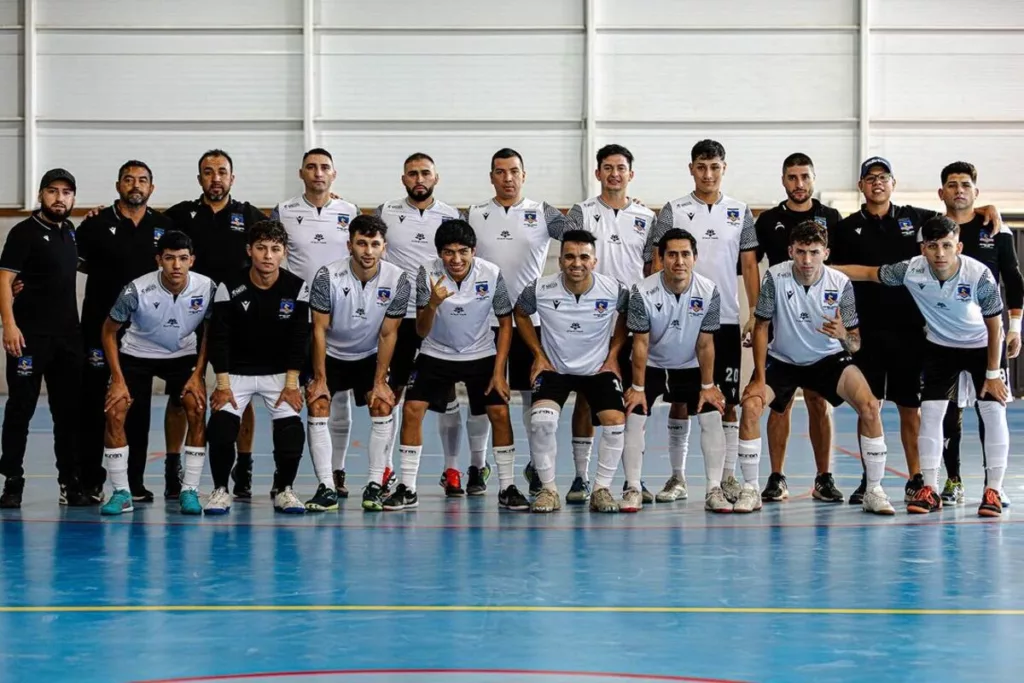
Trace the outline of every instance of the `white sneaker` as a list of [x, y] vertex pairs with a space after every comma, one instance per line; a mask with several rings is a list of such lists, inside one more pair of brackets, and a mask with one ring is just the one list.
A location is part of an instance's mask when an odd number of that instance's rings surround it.
[[734, 504], [739, 497], [742, 487], [741, 485], [734, 475], [731, 474], [724, 478], [721, 484], [722, 493], [729, 502]]
[[862, 504], [863, 511], [881, 515], [894, 515], [895, 511], [887, 495], [880, 484], [865, 492]]
[[762, 507], [762, 503], [761, 498], [756, 488], [748, 483], [744, 483], [742, 487], [739, 495], [733, 506], [733, 512], [738, 513], [751, 513], [755, 511], [759, 511]]
[[220, 515], [227, 514], [230, 510], [232, 499], [226, 487], [219, 487], [212, 492], [204, 509], [205, 515]]
[[535, 513], [550, 513], [559, 510], [561, 506], [560, 496], [557, 490], [543, 488], [535, 498], [530, 510]]
[[731, 513], [733, 510], [733, 505], [726, 497], [721, 487], [715, 487], [707, 492], [705, 500], [705, 510], [718, 513]]
[[277, 511], [288, 514], [304, 514], [306, 510], [305, 506], [298, 498], [289, 485], [279, 492], [275, 498], [274, 503], [274, 507]]
[[630, 487], [623, 493], [621, 501], [618, 506], [620, 512], [624, 512], [631, 513], [640, 511], [643, 506], [642, 496], [641, 491], [634, 487]]
[[678, 500], [686, 500], [688, 495], [685, 477], [678, 477], [674, 474], [665, 484], [662, 490], [656, 494], [656, 502], [663, 503], [674, 502]]

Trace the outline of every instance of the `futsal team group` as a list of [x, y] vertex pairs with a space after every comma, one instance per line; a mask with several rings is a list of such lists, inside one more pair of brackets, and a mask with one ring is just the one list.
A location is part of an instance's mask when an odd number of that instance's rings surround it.
[[[463, 212], [434, 197], [441, 173], [428, 154], [411, 154], [401, 169], [405, 195], [366, 213], [334, 192], [338, 171], [328, 150], [312, 149], [301, 158], [302, 193], [265, 213], [231, 195], [235, 169], [227, 151], [210, 149], [197, 162], [202, 194], [159, 213], [148, 206], [158, 180], [145, 161], [129, 160], [117, 171], [115, 203], [92, 210], [76, 229], [70, 218], [78, 189], [72, 172], [53, 168], [39, 182], [39, 209], [11, 230], [0, 255], [0, 304], [9, 396], [3, 416], [0, 508], [22, 507], [27, 433], [46, 379], [61, 503], [119, 516], [156, 497], [144, 486], [154, 377], [166, 383], [164, 497], [178, 500], [182, 514], [228, 514], [235, 500], [253, 497], [253, 400], [262, 398], [271, 419], [275, 470], [270, 493], [276, 511], [297, 514], [336, 511], [350, 495], [345, 466], [354, 411], [369, 412], [368, 476], [358, 496], [367, 512], [416, 509], [425, 417], [434, 411], [445, 460], [439, 481], [448, 497], [485, 495], [495, 487], [500, 509], [550, 514], [567, 504], [587, 504], [594, 513], [633, 512], [686, 499], [691, 421], [698, 420], [705, 481], [704, 508], [711, 513], [752, 513], [790, 496], [784, 466], [794, 395], [802, 389], [817, 472], [811, 495], [824, 504], [853, 503], [876, 515], [896, 514], [883, 485], [888, 443], [898, 437], [906, 455], [905, 510], [922, 515], [979, 495], [978, 515], [997, 518], [1010, 503], [1003, 490], [1009, 450], [1007, 361], [1019, 354], [1024, 285], [1011, 237], [994, 206], [977, 206], [978, 176], [970, 162], [953, 162], [936, 174], [946, 214], [891, 203], [897, 177], [889, 160], [873, 156], [860, 167], [861, 210], [844, 218], [814, 197], [815, 166], [807, 154], [793, 153], [780, 164], [786, 200], [756, 217], [745, 203], [722, 193], [727, 153], [719, 142], [703, 139], [690, 150], [691, 191], [655, 212], [630, 196], [634, 157], [623, 145], [606, 145], [595, 156], [600, 193], [564, 213], [524, 195], [528, 166], [515, 149], [497, 150], [489, 163], [494, 197]], [[847, 497], [832, 476], [832, 407], [846, 402], [857, 412], [862, 481]], [[654, 494], [642, 478], [648, 415], [658, 400], [669, 404], [667, 442], [672, 474]], [[982, 489], [966, 492], [960, 473], [961, 413], [970, 405], [978, 412], [986, 477]], [[565, 492], [556, 485], [557, 435], [563, 409], [572, 393], [573, 482]], [[318, 488], [304, 501], [294, 483], [307, 445]], [[514, 443], [509, 404], [520, 393], [527, 443]], [[884, 433], [879, 408], [886, 399], [899, 407], [899, 436]], [[741, 393], [740, 359], [743, 346], [753, 347], [754, 369]], [[529, 454], [521, 490], [515, 472], [516, 448]], [[201, 498], [199, 484], [208, 461], [214, 489]], [[551, 248], [558, 250], [558, 272], [543, 275]], [[760, 459], [767, 446], [771, 472], [762, 488]], [[79, 314], [76, 273], [86, 273], [84, 300]], [[461, 382], [469, 405], [465, 422], [455, 389]], [[469, 439], [469, 466], [461, 472], [463, 430]], [[620, 493], [611, 487], [621, 465], [625, 481]], [[751, 306], [741, 316], [740, 283]], [[596, 468], [590, 464], [598, 425]], [[217, 380], [206, 387], [207, 365]]]

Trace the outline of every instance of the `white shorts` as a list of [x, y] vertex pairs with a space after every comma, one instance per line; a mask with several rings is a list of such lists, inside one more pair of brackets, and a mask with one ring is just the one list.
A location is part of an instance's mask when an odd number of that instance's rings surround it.
[[255, 395], [259, 395], [263, 400], [273, 420], [300, 415], [286, 402], [282, 401], [279, 406], [275, 407], [285, 386], [287, 374], [253, 376], [249, 375], [229, 375], [230, 387], [234, 397], [237, 408], [230, 403], [225, 404], [220, 410], [225, 411], [240, 417]]

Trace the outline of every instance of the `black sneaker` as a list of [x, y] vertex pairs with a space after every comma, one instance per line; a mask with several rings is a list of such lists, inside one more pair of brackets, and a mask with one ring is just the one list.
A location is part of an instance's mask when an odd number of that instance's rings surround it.
[[467, 496], [479, 496], [484, 495], [487, 489], [486, 482], [490, 473], [490, 467], [486, 463], [483, 469], [475, 466], [470, 466], [468, 470], [468, 481], [466, 490]]
[[84, 493], [96, 504], [102, 504], [105, 502], [106, 498], [103, 484], [98, 484], [84, 487]]
[[386, 467], [382, 478], [381, 499], [385, 498], [391, 494], [393, 489], [391, 488], [397, 483], [397, 476], [394, 470], [390, 467]]
[[862, 505], [867, 486], [866, 475], [863, 475], [859, 485], [851, 495], [848, 500], [849, 504], [854, 505]]
[[572, 505], [581, 505], [587, 503], [591, 496], [591, 490], [588, 481], [578, 476], [574, 478], [566, 497], [566, 503]]
[[908, 503], [917, 499], [919, 491], [924, 487], [923, 475], [919, 473], [910, 478], [905, 486], [905, 502]]
[[761, 498], [763, 502], [780, 502], [788, 498], [789, 494], [787, 481], [785, 475], [781, 473], [776, 473], [772, 472], [769, 477], [766, 485], [764, 489], [761, 493]]
[[81, 486], [76, 482], [69, 484], [59, 483], [59, 505], [75, 507], [85, 507], [95, 505], [94, 501], [82, 491]]
[[164, 474], [165, 480], [164, 499], [177, 499], [182, 490], [182, 478], [183, 474], [181, 464], [181, 458], [180, 454], [168, 454], [165, 458], [165, 470]]
[[305, 507], [307, 511], [318, 512], [338, 510], [338, 496], [334, 489], [329, 488], [321, 482], [313, 498], [305, 502]]
[[842, 503], [844, 500], [844, 495], [835, 485], [834, 479], [831, 473], [824, 473], [816, 476], [812, 493], [813, 498], [820, 501], [832, 503]]
[[519, 491], [515, 485], [511, 485], [499, 492], [498, 498], [499, 508], [518, 511], [530, 511], [530, 504], [527, 498]]
[[155, 499], [153, 492], [147, 490], [141, 482], [130, 483], [130, 486], [129, 486], [133, 502], [144, 503], [152, 503]]
[[349, 492], [346, 486], [345, 487], [346, 474], [344, 470], [333, 470], [333, 478], [335, 486], [335, 490], [338, 498], [348, 498]]
[[367, 511], [381, 511], [383, 508], [383, 487], [376, 482], [371, 482], [363, 489], [362, 500], [362, 508]]
[[24, 477], [10, 477], [6, 479], [0, 499], [0, 509], [18, 509], [21, 507], [25, 481]]
[[656, 500], [654, 495], [647, 489], [645, 482], [641, 479], [641, 491], [642, 503], [646, 505], [654, 505]]
[[410, 508], [414, 508], [418, 506], [418, 497], [416, 492], [408, 490], [404, 484], [399, 484], [396, 488], [394, 493], [389, 496], [382, 504], [382, 509], [386, 511], [395, 511]]
[[524, 469], [524, 477], [528, 484], [529, 496], [536, 496], [542, 490], [542, 484], [532, 462], [529, 462]]
[[[253, 465], [251, 457], [239, 457], [232, 469], [230, 475], [234, 482], [233, 493], [234, 497], [244, 499], [251, 499], [252, 495], [252, 487]], [[276, 497], [276, 492], [271, 494], [271, 498]]]

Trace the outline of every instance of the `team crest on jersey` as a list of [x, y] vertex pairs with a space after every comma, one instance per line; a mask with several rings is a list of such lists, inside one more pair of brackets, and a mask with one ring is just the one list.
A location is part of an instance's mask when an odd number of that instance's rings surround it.
[[279, 312], [279, 319], [284, 319], [289, 318], [294, 311], [295, 307], [295, 299], [282, 299], [280, 303]]
[[190, 303], [189, 307], [191, 312], [197, 312], [201, 310], [203, 306], [204, 300], [204, 296], [195, 296], [190, 299]]
[[230, 221], [229, 226], [231, 230], [241, 232], [245, 230], [244, 216], [240, 213], [232, 213], [230, 216]]
[[739, 222], [740, 218], [740, 212], [738, 208], [727, 208], [726, 215], [728, 222], [735, 224]]
[[972, 286], [968, 283], [959, 283], [956, 288], [956, 298], [962, 301], [966, 301], [971, 299], [972, 291]]
[[827, 222], [825, 216], [815, 216], [814, 221], [824, 228], [827, 228]]
[[153, 228], [153, 236], [154, 242], [158, 241], [164, 234], [164, 229], [160, 228]]
[[99, 348], [92, 348], [88, 350], [87, 357], [87, 362], [89, 366], [98, 368], [105, 366], [105, 355], [103, 349]]
[[483, 298], [487, 296], [489, 292], [489, 283], [486, 281], [480, 281], [475, 283], [475, 293], [478, 298]]
[[595, 301], [595, 314], [599, 316], [606, 314], [608, 311], [609, 305], [609, 301], [604, 299]]
[[647, 221], [643, 218], [637, 217], [634, 221], [634, 229], [637, 233], [642, 234], [646, 231], [647, 225]]
[[377, 290], [377, 300], [379, 304], [384, 304], [391, 302], [392, 292], [391, 288], [387, 287], [379, 287]]
[[702, 315], [704, 312], [704, 302], [702, 297], [691, 297], [689, 305], [689, 311], [692, 316]]
[[536, 227], [538, 223], [537, 218], [537, 211], [524, 211], [523, 218], [525, 227]]
[[20, 376], [31, 376], [33, 372], [33, 356], [22, 356], [17, 359], [16, 373]]
[[915, 231], [912, 220], [909, 218], [899, 218], [898, 221], [898, 225], [900, 229], [902, 235], [906, 236], [914, 233]]
[[839, 295], [838, 290], [825, 290], [823, 294], [823, 303], [825, 307], [835, 307], [838, 303]]

